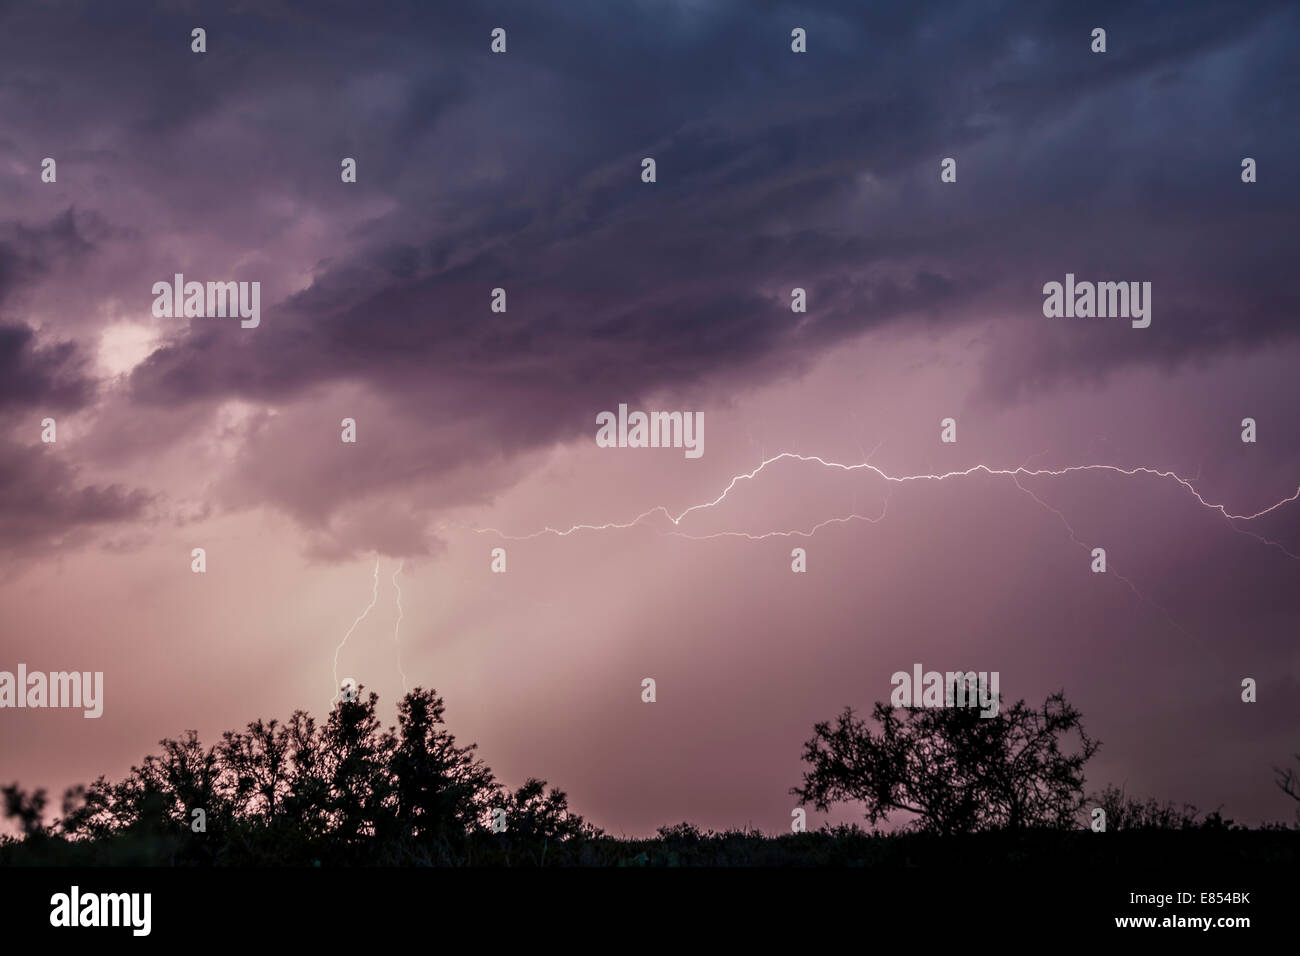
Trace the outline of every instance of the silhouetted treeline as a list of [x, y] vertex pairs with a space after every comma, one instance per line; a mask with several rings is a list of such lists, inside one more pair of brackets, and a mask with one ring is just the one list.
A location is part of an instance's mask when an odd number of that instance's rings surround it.
[[[803, 754], [809, 768], [795, 794], [823, 810], [842, 802], [861, 804], [871, 825], [887, 819], [901, 827], [891, 834], [844, 825], [768, 838], [758, 830], [703, 833], [689, 822], [662, 828], [653, 839], [618, 839], [605, 834], [568, 809], [566, 794], [532, 778], [514, 791], [498, 782], [470, 745], [460, 746], [445, 728], [443, 699], [418, 687], [399, 702], [397, 726], [383, 731], [376, 715], [377, 695], [338, 704], [322, 727], [301, 710], [284, 723], [258, 720], [206, 747], [193, 731], [169, 740], [117, 784], [102, 778], [65, 793], [61, 816], [47, 826], [45, 791], [25, 792], [15, 784], [3, 788], [4, 814], [23, 830], [24, 839], [0, 839], [0, 865], [434, 865], [547, 866], [807, 865], [914, 866], [949, 864], [957, 852], [967, 864], [1049, 862], [1063, 854], [1081, 867], [1140, 862], [1153, 854], [1164, 860], [1300, 862], [1300, 830], [1278, 824], [1251, 831], [1189, 805], [1134, 800], [1113, 785], [1085, 799], [1083, 765], [1100, 746], [1084, 733], [1078, 712], [1056, 693], [1037, 709], [1020, 702], [989, 719], [968, 708], [874, 708], [875, 731], [847, 709], [835, 723], [819, 723]], [[1296, 772], [1277, 769], [1279, 788], [1300, 801]], [[1105, 833], [1096, 832], [1098, 808], [1104, 812]]]
[[[304, 711], [295, 712], [287, 723], [255, 721], [243, 732], [226, 732], [216, 746], [203, 746], [194, 732], [161, 742], [162, 754], [149, 756], [118, 783], [100, 779], [65, 794], [62, 816], [48, 829], [41, 822], [44, 792], [28, 796], [13, 785], [6, 790], [7, 809], [28, 835], [22, 846], [11, 842], [2, 849], [10, 863], [34, 856], [48, 862], [133, 864], [444, 865], [487, 863], [544, 864], [549, 854], [572, 856], [576, 846], [600, 832], [569, 810], [565, 794], [531, 778], [515, 791], [502, 786], [469, 746], [459, 746], [444, 725], [444, 701], [433, 692], [416, 689], [400, 700], [397, 727], [383, 731], [376, 715], [377, 695], [337, 705], [322, 728]], [[493, 820], [505, 823], [504, 832], [493, 832]]]

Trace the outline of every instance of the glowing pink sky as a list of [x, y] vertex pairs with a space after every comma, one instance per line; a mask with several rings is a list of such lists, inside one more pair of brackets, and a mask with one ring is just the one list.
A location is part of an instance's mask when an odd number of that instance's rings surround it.
[[[657, 516], [632, 529], [508, 540], [548, 527], [625, 522], [658, 504], [680, 513], [780, 451], [875, 465], [889, 474], [1104, 463], [1174, 470], [1228, 510], [1253, 513], [1295, 493], [1299, 483], [1294, 270], [1300, 189], [1281, 167], [1296, 152], [1294, 10], [1268, 3], [1247, 26], [1209, 11], [1161, 21], [1115, 12], [1110, 59], [1090, 58], [1078, 14], [1025, 5], [1020, 21], [831, 6], [804, 19], [814, 41], [805, 60], [787, 52], [791, 15], [681, 2], [612, 12], [513, 10], [510, 53], [492, 60], [484, 16], [400, 8], [359, 25], [346, 9], [208, 18], [209, 54], [189, 53], [190, 17], [160, 12], [135, 24], [91, 7], [74, 23], [34, 8], [0, 14], [0, 639], [0, 669], [104, 671], [105, 711], [0, 711], [0, 778], [51, 790], [126, 771], [161, 739], [194, 727], [207, 743], [251, 720], [329, 706], [336, 646], [370, 600], [378, 560], [379, 600], [339, 653], [339, 672], [378, 692], [388, 722], [400, 691], [393, 576], [401, 562], [401, 658], [410, 686], [434, 686], [447, 700], [450, 728], [511, 785], [536, 775], [569, 792], [571, 807], [613, 832], [647, 833], [672, 822], [785, 830], [813, 723], [887, 698], [894, 670], [999, 670], [1004, 698], [1035, 703], [1063, 688], [1103, 747], [1086, 769], [1090, 792], [1110, 783], [1252, 823], [1292, 813], [1270, 769], [1291, 759], [1300, 722], [1297, 560], [1245, 530], [1300, 553], [1300, 505], [1234, 526], [1172, 481], [1095, 472], [1014, 482], [984, 475], [892, 486], [875, 476], [783, 461], [675, 528]], [[1041, 286], [1066, 275], [1153, 282], [1153, 324], [1043, 318]], [[150, 286], [178, 271], [195, 280], [261, 281], [263, 321], [153, 319]], [[618, 406], [705, 413], [705, 454], [595, 447], [595, 415]], [[803, 538], [696, 537], [737, 530], [757, 536], [881, 510]], [[1260, 156], [1261, 181], [1240, 183], [1240, 156]], [[939, 183], [939, 158], [958, 156], [958, 183]], [[1114, 574], [1088, 571], [1094, 546], [1105, 546]], [[808, 315], [789, 312], [791, 287], [809, 290]], [[644, 155], [659, 158], [659, 183], [639, 182]], [[358, 183], [339, 182], [341, 157], [358, 158]], [[958, 419], [957, 444], [939, 442], [939, 421]], [[358, 444], [339, 442], [342, 418], [358, 420]], [[794, 546], [808, 549], [808, 574], [790, 573]], [[58, 159], [58, 183], [40, 182], [42, 157]], [[508, 289], [508, 313], [488, 311], [495, 286]], [[190, 573], [191, 548], [207, 549], [207, 574]], [[507, 548], [508, 573], [490, 573], [492, 548]], [[1240, 442], [1245, 416], [1259, 421], [1259, 443]], [[57, 444], [39, 442], [44, 417], [58, 420]], [[1259, 703], [1240, 702], [1246, 676], [1259, 680]], [[657, 702], [641, 703], [642, 678], [657, 680]]]

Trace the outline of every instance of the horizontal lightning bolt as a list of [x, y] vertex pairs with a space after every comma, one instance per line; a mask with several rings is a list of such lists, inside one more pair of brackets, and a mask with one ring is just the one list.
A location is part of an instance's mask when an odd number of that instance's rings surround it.
[[[663, 504], [650, 508], [628, 521], [597, 524], [575, 524], [566, 529], [547, 527], [524, 536], [508, 535], [494, 528], [476, 528], [477, 533], [494, 534], [506, 540], [527, 540], [549, 534], [564, 537], [579, 531], [600, 531], [630, 529], [657, 514], [662, 515], [676, 527], [691, 514], [718, 506], [741, 482], [754, 479], [773, 464], [786, 460], [816, 464], [826, 468], [848, 472], [867, 471], [892, 484], [945, 480], [968, 477], [978, 474], [1011, 479], [1019, 486], [1019, 478], [1051, 477], [1058, 478], [1078, 472], [1105, 471], [1129, 477], [1146, 475], [1176, 482], [1188, 491], [1201, 506], [1220, 513], [1229, 522], [1254, 520], [1300, 498], [1300, 485], [1292, 495], [1252, 514], [1231, 513], [1224, 505], [1207, 501], [1188, 480], [1174, 472], [1147, 467], [1124, 468], [1109, 464], [1075, 465], [1057, 469], [1019, 467], [1015, 468], [994, 468], [981, 464], [965, 469], [936, 474], [892, 475], [867, 462], [848, 464], [790, 452], [784, 452], [768, 458], [751, 471], [733, 476], [721, 493], [711, 500], [691, 505], [675, 515]], [[817, 530], [830, 524], [854, 521], [878, 522], [884, 515], [883, 508], [880, 516], [872, 518], [857, 513], [822, 521], [807, 531], [780, 531], [757, 535], [729, 531], [697, 536], [680, 534], [697, 540], [725, 536], [741, 536], [756, 540], [771, 536], [812, 536]], [[1290, 557], [1300, 559], [1278, 543], [1239, 528], [1233, 528], [1279, 549]]]
[[[676, 528], [691, 514], [718, 506], [741, 482], [753, 480], [770, 466], [784, 460], [810, 463], [845, 472], [866, 471], [891, 484], [954, 479], [981, 474], [1008, 478], [1025, 494], [1060, 520], [1074, 543], [1087, 549], [1063, 514], [1020, 483], [1022, 478], [1048, 477], [1061, 478], [1077, 472], [1104, 471], [1128, 477], [1151, 476], [1176, 482], [1189, 492], [1202, 507], [1220, 513], [1233, 529], [1279, 549], [1289, 557], [1300, 561], [1300, 557], [1277, 542], [1236, 526], [1234, 522], [1258, 519], [1300, 498], [1300, 487], [1291, 495], [1253, 514], [1232, 513], [1223, 505], [1207, 501], [1190, 481], [1171, 471], [1145, 467], [1125, 468], [1109, 464], [1084, 464], [1055, 469], [1021, 467], [1013, 468], [994, 468], [981, 464], [965, 469], [936, 474], [892, 475], [866, 461], [853, 464], [829, 461], [821, 457], [785, 452], [765, 459], [754, 470], [733, 476], [722, 491], [713, 499], [690, 506], [675, 515], [663, 504], [650, 508], [628, 521], [573, 525], [566, 529], [547, 527], [524, 536], [508, 535], [494, 528], [475, 528], [477, 534], [494, 534], [506, 540], [525, 541], [548, 534], [563, 537], [582, 531], [603, 531], [629, 529], [657, 514], [662, 515]], [[805, 530], [773, 531], [759, 534], [730, 530], [695, 536], [676, 529], [667, 534], [699, 540], [723, 537], [741, 537], [755, 541], [773, 537], [811, 537], [824, 527], [856, 521], [876, 524], [885, 518], [889, 498], [886, 494], [879, 516], [871, 517], [857, 513], [826, 519]], [[1107, 569], [1142, 601], [1159, 611], [1172, 626], [1186, 636], [1192, 636], [1174, 620], [1165, 608], [1144, 595], [1129, 578], [1115, 572], [1113, 566]]]

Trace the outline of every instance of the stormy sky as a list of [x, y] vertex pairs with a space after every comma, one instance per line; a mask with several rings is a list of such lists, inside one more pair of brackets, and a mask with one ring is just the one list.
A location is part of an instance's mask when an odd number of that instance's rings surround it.
[[[1239, 822], [1288, 818], [1272, 776], [1300, 747], [1300, 501], [1247, 520], [1297, 491], [1300, 14], [1292, 3], [0, 3], [0, 670], [103, 670], [105, 712], [0, 711], [0, 777], [51, 788], [119, 774], [191, 726], [210, 741], [256, 717], [322, 714], [339, 672], [380, 693], [385, 720], [406, 685], [436, 686], [452, 727], [506, 782], [551, 781], [581, 813], [615, 833], [686, 820], [780, 832], [815, 721], [889, 698], [891, 673], [997, 669], [1007, 699], [1033, 703], [1062, 688], [1101, 745], [1088, 787], [1221, 808]], [[1042, 285], [1072, 274], [1152, 284], [1150, 328], [1123, 319], [1045, 318]], [[595, 416], [606, 409], [702, 410], [706, 439], [697, 460], [675, 449], [597, 448]], [[261, 322], [154, 317], [151, 286], [186, 279], [261, 283]], [[896, 481], [786, 459], [673, 525], [671, 515], [713, 499], [768, 457], [871, 463], [887, 476], [1096, 464], [1174, 472]], [[807, 549], [808, 573], [791, 573], [791, 548]], [[1241, 679], [1258, 680], [1258, 703], [1241, 702]], [[791, 52], [791, 29], [807, 30], [807, 54]], [[807, 313], [791, 312], [791, 289], [807, 290]], [[191, 573], [191, 549], [207, 551], [207, 573]], [[939, 421], [957, 420], [957, 441], [941, 443]], [[490, 51], [491, 30], [507, 30], [507, 53]], [[191, 29], [206, 30], [207, 52], [191, 52]], [[657, 701], [641, 702], [641, 680], [657, 680]], [[1241, 419], [1256, 420], [1258, 440], [1243, 443]]]

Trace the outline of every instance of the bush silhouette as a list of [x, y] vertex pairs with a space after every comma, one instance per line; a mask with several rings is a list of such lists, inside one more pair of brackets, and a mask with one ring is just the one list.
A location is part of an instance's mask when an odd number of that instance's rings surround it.
[[[1195, 808], [1130, 801], [1114, 786], [1093, 799], [1109, 809], [1110, 829], [1135, 831], [1101, 839], [1070, 820], [1083, 809], [1083, 765], [1099, 746], [1082, 731], [1078, 713], [1057, 693], [1036, 710], [1019, 704], [988, 720], [967, 708], [897, 710], [875, 706], [876, 733], [847, 709], [834, 724], [820, 723], [803, 753], [810, 766], [796, 794], [824, 809], [843, 800], [861, 800], [873, 825], [900, 811], [913, 815], [912, 825], [889, 834], [843, 825], [807, 832], [766, 835], [758, 829], [703, 831], [690, 821], [663, 827], [649, 839], [609, 837], [570, 810], [566, 794], [532, 777], [514, 791], [497, 782], [471, 745], [461, 746], [445, 727], [445, 702], [432, 691], [417, 688], [399, 701], [397, 726], [383, 730], [376, 715], [377, 695], [336, 705], [322, 726], [301, 710], [284, 722], [258, 720], [206, 747], [193, 730], [169, 740], [115, 784], [103, 778], [65, 793], [61, 817], [45, 825], [45, 791], [25, 792], [15, 784], [2, 788], [5, 816], [17, 822], [24, 838], [0, 837], [0, 865], [229, 865], [784, 866], [948, 866], [954, 852], [1010, 862], [1075, 860], [1102, 871], [1159, 853], [1165, 859], [1285, 862], [1300, 859], [1300, 832], [1282, 825], [1248, 832], [1213, 814], [1197, 822]], [[1293, 777], [1278, 773], [1284, 790]]]
[[874, 826], [900, 811], [913, 815], [912, 827], [947, 835], [986, 830], [1069, 826], [1083, 805], [1083, 765], [1100, 746], [1083, 732], [1079, 713], [1059, 693], [1049, 696], [1040, 709], [1028, 708], [1023, 700], [992, 718], [981, 717], [977, 709], [968, 707], [896, 708], [877, 702], [872, 713], [880, 731], [876, 733], [848, 707], [834, 723], [816, 723], [814, 737], [805, 744], [803, 759], [809, 764], [803, 784], [790, 792], [824, 812], [833, 804], [848, 801], [862, 802], [867, 821]]
[[[566, 794], [532, 778], [516, 791], [506, 790], [475, 755], [475, 745], [459, 746], [444, 725], [445, 703], [433, 690], [415, 689], [399, 701], [397, 727], [383, 731], [376, 715], [377, 694], [337, 704], [322, 728], [302, 710], [285, 722], [256, 720], [242, 732], [227, 731], [216, 746], [204, 747], [194, 731], [161, 742], [161, 754], [148, 756], [117, 784], [103, 778], [67, 793], [63, 815], [48, 832], [41, 823], [45, 792], [27, 796], [15, 784], [5, 789], [6, 815], [17, 818], [25, 834], [63, 841], [68, 851], [90, 848], [97, 855], [93, 862], [197, 864], [410, 865], [457, 865], [472, 862], [527, 862], [540, 865], [563, 848], [570, 856], [577, 845], [600, 834], [568, 808]], [[506, 832], [491, 831], [492, 809], [506, 810]], [[194, 832], [197, 810], [203, 811], [204, 828]]]

